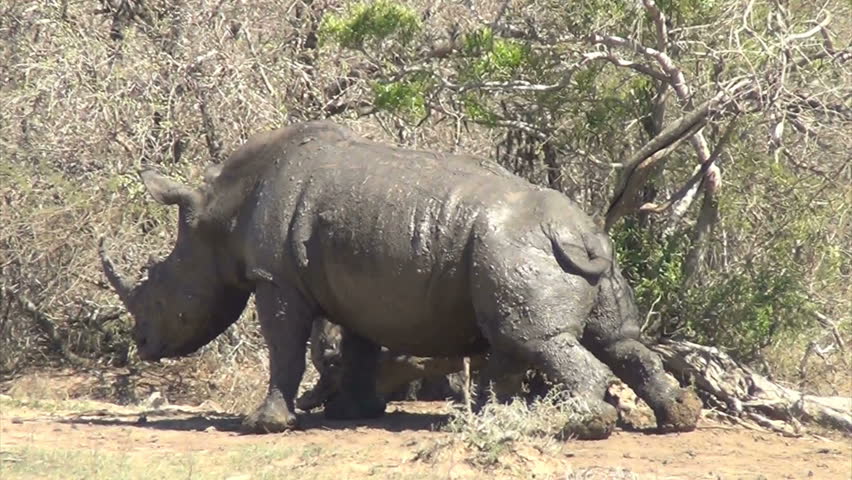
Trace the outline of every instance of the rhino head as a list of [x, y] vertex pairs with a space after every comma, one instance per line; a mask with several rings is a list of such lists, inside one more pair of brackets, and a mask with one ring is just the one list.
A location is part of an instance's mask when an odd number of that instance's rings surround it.
[[155, 361], [165, 357], [175, 357], [188, 355], [211, 341], [239, 318], [251, 293], [240, 281], [238, 260], [228, 253], [229, 233], [227, 227], [217, 226], [201, 219], [208, 198], [204, 191], [188, 187], [150, 170], [142, 170], [140, 176], [149, 193], [158, 203], [179, 206], [179, 222], [177, 239], [172, 251], [164, 260], [148, 262], [147, 277], [138, 282], [132, 282], [118, 272], [106, 252], [102, 238], [99, 250], [104, 274], [136, 322], [131, 332], [141, 359]]

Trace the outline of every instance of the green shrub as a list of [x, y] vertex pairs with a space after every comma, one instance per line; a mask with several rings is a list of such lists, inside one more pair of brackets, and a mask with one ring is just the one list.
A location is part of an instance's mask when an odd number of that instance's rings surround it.
[[731, 148], [739, 160], [737, 168], [726, 171], [728, 184], [721, 192], [720, 209], [722, 224], [718, 226], [707, 255], [711, 262], [691, 282], [684, 278], [684, 259], [691, 245], [687, 230], [677, 230], [667, 234], [653, 220], [640, 226], [636, 219], [628, 219], [613, 231], [621, 265], [630, 280], [642, 310], [650, 313], [647, 333], [653, 336], [675, 334], [700, 343], [718, 346], [745, 360], [755, 359], [763, 349], [775, 343], [809, 335], [816, 327], [814, 312], [818, 308], [808, 293], [817, 285], [834, 285], [842, 275], [844, 258], [839, 249], [824, 233], [833, 219], [835, 207], [842, 204], [842, 191], [833, 192], [834, 201], [817, 204], [811, 203], [811, 186], [787, 166], [777, 163], [765, 156], [735, 145]]
[[414, 80], [384, 83], [375, 83], [373, 87], [374, 101], [375, 108], [416, 118], [422, 117], [426, 112], [425, 91], [427, 87], [425, 80]]
[[460, 73], [462, 78], [467, 81], [503, 81], [512, 79], [532, 61], [530, 48], [527, 44], [514, 40], [495, 37], [490, 28], [483, 28], [465, 35], [462, 44], [462, 55], [471, 58], [470, 63], [462, 67]]
[[332, 41], [344, 48], [360, 49], [370, 42], [379, 42], [392, 37], [403, 43], [408, 43], [421, 28], [421, 23], [416, 13], [411, 9], [398, 3], [386, 0], [380, 0], [373, 2], [356, 4], [340, 15], [331, 14], [324, 16], [320, 29], [320, 38], [328, 41]]

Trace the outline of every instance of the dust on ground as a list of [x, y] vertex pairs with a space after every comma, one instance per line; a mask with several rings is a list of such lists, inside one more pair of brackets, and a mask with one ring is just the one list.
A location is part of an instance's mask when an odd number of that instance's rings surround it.
[[240, 435], [240, 417], [211, 402], [197, 406], [173, 406], [157, 398], [130, 407], [76, 398], [55, 399], [45, 390], [36, 397], [12, 394], [0, 396], [0, 479], [82, 478], [91, 479], [141, 479], [176, 478], [242, 480], [290, 478], [307, 479], [475, 479], [484, 478], [565, 479], [852, 479], [852, 437], [808, 434], [795, 438], [702, 420], [695, 432], [665, 435], [618, 431], [604, 441], [553, 441], [548, 447], [510, 440], [487, 455], [455, 434], [443, 430], [451, 408], [444, 402], [397, 402], [390, 404], [386, 415], [378, 420], [351, 422], [329, 421], [317, 413], [301, 415], [303, 430], [275, 435]]

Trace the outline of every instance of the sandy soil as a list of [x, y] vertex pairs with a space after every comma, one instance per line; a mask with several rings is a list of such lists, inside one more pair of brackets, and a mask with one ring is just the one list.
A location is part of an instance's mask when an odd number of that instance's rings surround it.
[[[471, 463], [469, 451], [449, 433], [437, 429], [446, 419], [446, 407], [443, 403], [415, 402], [393, 403], [384, 419], [366, 422], [331, 422], [314, 413], [303, 417], [304, 430], [280, 435], [242, 435], [237, 432], [240, 418], [199, 408], [173, 406], [152, 410], [89, 402], [84, 407], [65, 404], [48, 408], [27, 402], [11, 402], [7, 399], [0, 414], [0, 453], [16, 461], [26, 461], [26, 452], [31, 448], [111, 453], [118, 452], [157, 460], [164, 454], [194, 453], [196, 457], [217, 456], [246, 447], [270, 448], [269, 465], [302, 478], [410, 478], [472, 478], [559, 478], [744, 479], [852, 479], [852, 443], [849, 438], [812, 436], [791, 438], [703, 421], [697, 431], [683, 434], [655, 435], [617, 431], [608, 441], [563, 441], [554, 452], [516, 444], [496, 468]], [[304, 450], [308, 445], [315, 449], [315, 455], [289, 455], [278, 461], [274, 452]], [[245, 473], [230, 478], [246, 480], [257, 476]]]

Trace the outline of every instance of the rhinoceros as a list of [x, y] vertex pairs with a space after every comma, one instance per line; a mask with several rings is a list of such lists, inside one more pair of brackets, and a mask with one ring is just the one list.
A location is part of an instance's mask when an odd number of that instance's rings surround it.
[[534, 185], [490, 161], [469, 156], [405, 149], [373, 142], [327, 120], [302, 123], [254, 135], [222, 163], [209, 166], [202, 185], [192, 188], [147, 168], [140, 171], [141, 180], [156, 202], [180, 207], [176, 245], [166, 259], [151, 264], [144, 279], [135, 284], [115, 270], [101, 238], [100, 251], [104, 273], [135, 321], [132, 334], [142, 360], [185, 356], [204, 346], [237, 320], [253, 292], [260, 328], [268, 346], [270, 379], [264, 402], [242, 422], [247, 430], [260, 433], [298, 428], [293, 402], [305, 368], [306, 345], [314, 320], [324, 317], [344, 330], [341, 346], [343, 368], [341, 390], [324, 405], [327, 419], [376, 418], [386, 410], [376, 391], [377, 360], [382, 346], [398, 353], [427, 357], [458, 357], [488, 354], [481, 376], [498, 387], [505, 373], [530, 364], [588, 406], [590, 420], [564, 428], [583, 439], [608, 437], [618, 417], [614, 408], [604, 401], [604, 392], [617, 374], [651, 406], [661, 431], [688, 431], [695, 427], [701, 405], [696, 395], [665, 375], [660, 359], [639, 340], [638, 313], [630, 287], [618, 268], [608, 236], [577, 204], [559, 192]]

